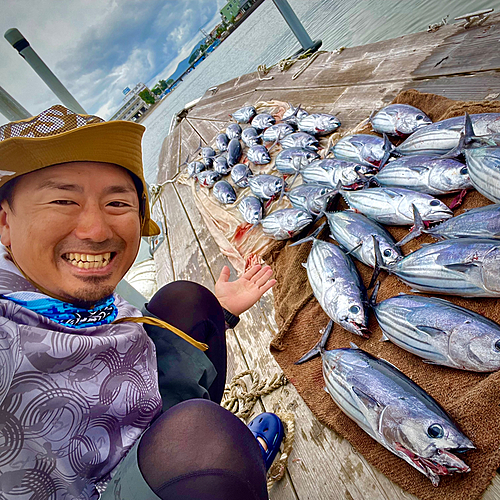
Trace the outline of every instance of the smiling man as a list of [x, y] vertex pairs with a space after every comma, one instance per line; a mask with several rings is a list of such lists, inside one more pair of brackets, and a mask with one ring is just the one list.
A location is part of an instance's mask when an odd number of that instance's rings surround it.
[[229, 282], [229, 269], [225, 266], [215, 287], [216, 295], [196, 283], [182, 281], [163, 286], [141, 312], [113, 292], [136, 258], [142, 236], [158, 235], [158, 226], [151, 220], [142, 168], [141, 140], [144, 127], [130, 122], [105, 122], [98, 117], [76, 114], [58, 104], [33, 118], [0, 126], [0, 490], [4, 499], [95, 499], [99, 497], [105, 499], [233, 499], [236, 495], [242, 500], [267, 498], [265, 471], [276, 454], [284, 432], [277, 416], [264, 413], [250, 430], [220, 405], [224, 387], [226, 364], [225, 327], [236, 325], [239, 315], [254, 304], [275, 282], [268, 267], [255, 266], [234, 282]]

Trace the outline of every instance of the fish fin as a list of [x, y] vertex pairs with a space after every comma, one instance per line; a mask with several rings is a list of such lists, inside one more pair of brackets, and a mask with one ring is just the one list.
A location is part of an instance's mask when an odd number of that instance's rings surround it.
[[450, 270], [464, 273], [468, 272], [473, 268], [477, 266], [477, 264], [473, 262], [469, 262], [471, 263], [457, 263], [444, 265], [443, 267]]
[[[296, 246], [309, 241], [314, 241], [316, 238], [320, 233], [326, 224], [326, 222], [324, 222], [321, 226], [314, 231], [311, 235], [299, 240], [298, 241], [294, 243], [289, 245], [289, 247], [291, 247]], [[306, 266], [303, 263], [304, 267]]]
[[378, 293], [380, 288], [380, 281], [376, 281], [373, 291], [369, 300], [369, 304], [372, 308], [376, 306], [376, 302]]
[[429, 169], [429, 167], [422, 165], [412, 165], [407, 167], [411, 170], [420, 173], [427, 172]]
[[350, 343], [350, 347], [353, 349], [359, 349], [359, 348], [355, 343], [351, 342]]
[[385, 333], [383, 333], [381, 338], [380, 341], [380, 342], [389, 341], [390, 341], [389, 337], [387, 337]]
[[362, 403], [367, 409], [376, 410], [380, 412], [383, 408], [381, 404], [374, 398], [363, 391], [357, 387], [352, 386], [352, 391], [359, 399]]
[[420, 236], [425, 229], [425, 225], [419, 212], [415, 204], [412, 204], [413, 209], [414, 223], [409, 233], [398, 242], [396, 244], [397, 247], [401, 247], [410, 241]]
[[426, 333], [432, 337], [435, 337], [439, 335], [444, 335], [448, 334], [443, 330], [438, 328], [430, 327], [432, 326], [420, 325], [416, 325], [416, 328], [418, 328], [418, 330], [423, 332]]
[[303, 363], [315, 357], [323, 352], [334, 325], [334, 323], [331, 319], [322, 333], [322, 336], [319, 342], [308, 352], [303, 356], [296, 362], [294, 364], [298, 365]]

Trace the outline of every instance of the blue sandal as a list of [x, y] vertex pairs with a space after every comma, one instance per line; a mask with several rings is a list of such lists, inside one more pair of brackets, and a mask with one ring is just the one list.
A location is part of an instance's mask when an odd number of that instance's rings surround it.
[[263, 439], [267, 446], [267, 452], [258, 440], [266, 466], [266, 470], [269, 470], [278, 452], [284, 436], [284, 430], [283, 425], [279, 417], [273, 413], [262, 413], [253, 419], [248, 425], [250, 430], [256, 438], [259, 437]]

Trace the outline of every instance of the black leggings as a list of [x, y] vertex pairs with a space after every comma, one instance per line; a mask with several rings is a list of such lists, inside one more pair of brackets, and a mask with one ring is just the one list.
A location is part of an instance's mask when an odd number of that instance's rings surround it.
[[221, 401], [225, 382], [226, 366], [225, 324], [222, 308], [213, 294], [207, 289], [195, 283], [180, 280], [165, 286], [152, 298], [147, 307], [150, 312], [180, 329], [194, 338], [209, 345], [206, 354], [215, 366], [218, 374], [209, 390], [211, 400], [193, 399], [179, 403], [163, 413], [143, 435], [138, 450], [138, 464], [144, 479], [160, 499], [178, 500], [267, 500], [266, 471], [260, 447], [247, 426], [231, 413], [212, 401]]

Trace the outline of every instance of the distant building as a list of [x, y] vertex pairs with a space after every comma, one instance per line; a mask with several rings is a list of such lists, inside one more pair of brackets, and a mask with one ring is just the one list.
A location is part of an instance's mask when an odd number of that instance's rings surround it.
[[227, 4], [220, 11], [223, 22], [229, 23], [233, 19], [241, 12], [248, 10], [254, 2], [256, 0], [229, 0]]
[[122, 91], [125, 95], [125, 90], [129, 89], [123, 100], [124, 102], [114, 115], [110, 119], [110, 121], [115, 120], [122, 120], [135, 121], [151, 106], [146, 103], [140, 98], [139, 93], [148, 88], [142, 83], [138, 83], [131, 91], [128, 87]]

